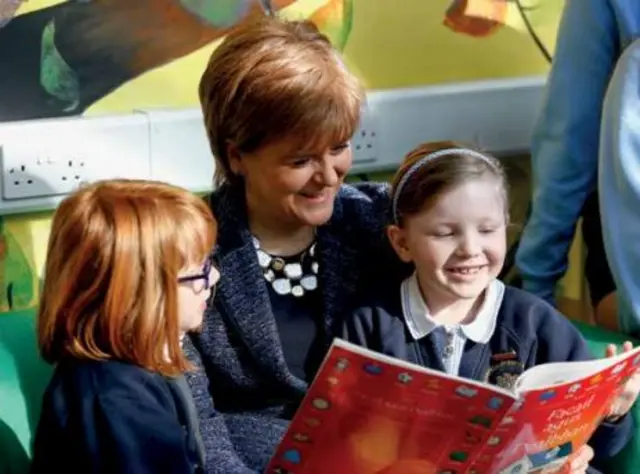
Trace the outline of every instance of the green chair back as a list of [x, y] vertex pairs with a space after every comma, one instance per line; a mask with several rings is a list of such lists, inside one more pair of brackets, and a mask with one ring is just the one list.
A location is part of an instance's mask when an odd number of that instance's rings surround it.
[[25, 474], [28, 470], [31, 453], [32, 438], [38, 421], [42, 396], [52, 372], [51, 367], [42, 361], [37, 350], [35, 330], [35, 309], [0, 314], [0, 474]]
[[[607, 473], [616, 474], [638, 474], [640, 471], [640, 436], [637, 434], [640, 429], [640, 404], [637, 402], [632, 411], [632, 415], [636, 423], [636, 434], [629, 444], [613, 459], [606, 465]], [[620, 334], [582, 323], [573, 323], [580, 331], [587, 341], [591, 350], [596, 357], [604, 357], [606, 348], [609, 344], [614, 344], [620, 346], [628, 339], [636, 345], [640, 343], [640, 341], [630, 338]]]

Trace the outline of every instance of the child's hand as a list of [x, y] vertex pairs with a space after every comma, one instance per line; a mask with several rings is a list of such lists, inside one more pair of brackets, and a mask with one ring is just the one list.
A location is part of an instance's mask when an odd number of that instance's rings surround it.
[[594, 458], [594, 451], [589, 445], [585, 445], [579, 449], [575, 458], [571, 462], [570, 470], [570, 474], [585, 474], [589, 466], [589, 462]]
[[[632, 407], [638, 397], [640, 390], [640, 371], [637, 371], [626, 383], [620, 395], [616, 398], [611, 407], [607, 416], [607, 421], [614, 421], [626, 415]], [[615, 345], [609, 345], [606, 350], [606, 356], [611, 357], [617, 355], [617, 349]], [[623, 345], [622, 352], [627, 352], [633, 349], [632, 343], [627, 341]]]

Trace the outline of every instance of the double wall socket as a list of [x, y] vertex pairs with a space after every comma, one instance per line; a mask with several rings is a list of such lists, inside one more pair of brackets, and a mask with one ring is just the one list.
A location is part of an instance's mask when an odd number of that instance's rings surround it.
[[56, 149], [52, 147], [38, 148], [28, 144], [13, 143], [8, 145], [3, 145], [0, 151], [3, 165], [2, 196], [6, 200], [63, 195], [72, 191], [81, 184], [92, 180], [93, 176], [83, 157], [82, 152], [75, 152], [70, 149]]
[[131, 114], [123, 116], [106, 116], [100, 117], [55, 119], [0, 124], [0, 161], [2, 177], [0, 181], [1, 190], [0, 211], [4, 213], [53, 208], [66, 195], [84, 183], [113, 178], [150, 178], [151, 172], [149, 146], [149, 122], [144, 114]]

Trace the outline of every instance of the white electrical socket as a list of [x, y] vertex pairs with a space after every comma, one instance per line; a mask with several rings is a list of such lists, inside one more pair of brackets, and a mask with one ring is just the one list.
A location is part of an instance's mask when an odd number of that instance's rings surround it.
[[27, 143], [11, 143], [2, 145], [2, 197], [7, 200], [53, 196], [69, 193], [83, 183], [89, 181], [93, 178], [80, 152], [68, 146], [57, 148], [52, 146], [34, 145]]
[[375, 110], [369, 108], [365, 108], [362, 113], [359, 126], [354, 135], [351, 142], [353, 157], [353, 172], [359, 172], [374, 168], [380, 158], [379, 151], [379, 131], [375, 114]]
[[84, 183], [116, 178], [149, 179], [151, 175], [149, 143], [149, 122], [145, 114], [135, 113], [121, 116], [107, 116], [37, 120], [0, 124], [0, 166], [1, 173], [0, 214], [23, 212], [55, 208], [62, 198]]

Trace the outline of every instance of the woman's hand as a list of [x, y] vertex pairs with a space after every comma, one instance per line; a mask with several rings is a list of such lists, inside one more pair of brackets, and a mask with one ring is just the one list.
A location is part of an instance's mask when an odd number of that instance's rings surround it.
[[585, 474], [589, 466], [589, 462], [593, 459], [594, 455], [594, 451], [590, 446], [585, 445], [579, 449], [575, 458], [571, 461], [570, 470], [570, 474]]
[[[634, 404], [640, 392], [640, 371], [636, 371], [636, 373], [626, 382], [622, 391], [614, 401], [609, 410], [606, 420], [610, 422], [614, 422], [627, 414]], [[606, 357], [614, 357], [617, 353], [616, 345], [608, 345], [606, 352]], [[625, 342], [622, 349], [624, 353], [633, 349], [633, 346], [631, 342]]]

